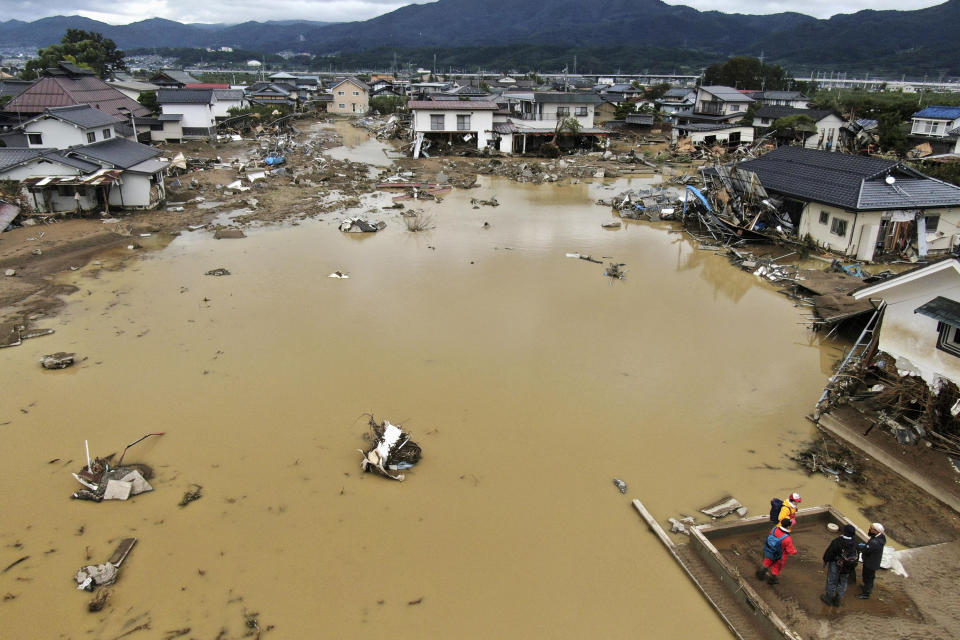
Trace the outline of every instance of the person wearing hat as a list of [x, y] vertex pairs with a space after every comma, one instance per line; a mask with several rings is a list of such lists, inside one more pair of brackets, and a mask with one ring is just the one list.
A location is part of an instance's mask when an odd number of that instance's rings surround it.
[[779, 514], [778, 521], [782, 521], [784, 518], [788, 518], [795, 524], [799, 505], [802, 501], [800, 494], [796, 492], [793, 492], [784, 500]]
[[862, 558], [862, 579], [861, 592], [857, 597], [861, 599], [869, 599], [873, 589], [876, 572], [880, 567], [884, 546], [886, 545], [885, 530], [881, 523], [872, 523], [868, 531], [869, 538], [866, 543], [860, 543], [858, 547]]
[[856, 532], [855, 528], [852, 524], [848, 524], [843, 527], [841, 534], [830, 543], [823, 555], [823, 562], [827, 570], [826, 591], [820, 597], [823, 602], [832, 606], [840, 606], [841, 601], [847, 590], [850, 576], [855, 576], [855, 571], [858, 563], [859, 553], [855, 538]]
[[768, 535], [764, 545], [762, 566], [757, 570], [756, 575], [759, 580], [766, 578], [769, 585], [779, 584], [779, 576], [785, 564], [787, 556], [796, 554], [797, 550], [793, 543], [790, 529], [794, 522], [789, 518], [783, 518], [777, 526], [772, 529]]

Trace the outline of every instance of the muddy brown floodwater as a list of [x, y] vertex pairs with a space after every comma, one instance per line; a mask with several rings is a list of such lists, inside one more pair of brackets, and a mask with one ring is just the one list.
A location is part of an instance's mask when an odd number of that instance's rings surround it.
[[[207, 231], [186, 232], [117, 270], [124, 250], [62, 278], [78, 287], [59, 317], [39, 323], [57, 332], [0, 352], [0, 496], [0, 567], [28, 554], [30, 558], [0, 576], [4, 638], [115, 638], [147, 623], [126, 637], [158, 638], [189, 627], [191, 638], [242, 637], [245, 612], [257, 612], [267, 637], [359, 638], [387, 633], [416, 638], [727, 638], [723, 624], [634, 513], [629, 500], [639, 497], [661, 521], [731, 493], [758, 514], [773, 496], [798, 488], [808, 504], [832, 503], [853, 512], [834, 483], [798, 472], [785, 456], [813, 433], [806, 419], [840, 350], [808, 334], [800, 312], [782, 295], [666, 226], [628, 222], [616, 232], [600, 227], [611, 215], [594, 201], [643, 182], [527, 186], [485, 176], [477, 189], [451, 192], [442, 203], [412, 203], [434, 219], [435, 229], [411, 234], [395, 210], [374, 215], [389, 224], [382, 233], [360, 237], [337, 231], [339, 217], [249, 230], [244, 240], [214, 240]], [[70, 501], [86, 438], [100, 456], [156, 430], [167, 434], [131, 448], [126, 460], [153, 465], [155, 491], [125, 502], [95, 503]], [[424, 449], [424, 459], [401, 484], [358, 472], [367, 412], [405, 425]], [[88, 595], [76, 590], [71, 576], [89, 558], [101, 563], [125, 535], [139, 538], [102, 613], [86, 613]], [[623, 282], [606, 279], [601, 265], [564, 257], [568, 251], [610, 257], [629, 269]], [[61, 372], [40, 369], [41, 355], [72, 350], [84, 361]], [[203, 486], [203, 497], [181, 509], [177, 504], [192, 482]], [[469, 199], [493, 197], [503, 206], [473, 209]], [[614, 475], [629, 483], [626, 496], [612, 485]], [[204, 276], [216, 267], [227, 267], [231, 276]], [[335, 269], [349, 273], [350, 279], [327, 278]]]

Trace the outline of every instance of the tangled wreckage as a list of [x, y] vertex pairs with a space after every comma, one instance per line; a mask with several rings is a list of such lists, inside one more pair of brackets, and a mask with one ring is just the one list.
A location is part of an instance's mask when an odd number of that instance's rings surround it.
[[400, 471], [410, 469], [419, 462], [422, 454], [420, 446], [401, 428], [385, 420], [381, 423], [377, 423], [373, 416], [369, 416], [369, 425], [373, 434], [372, 448], [368, 451], [359, 450], [363, 457], [360, 468], [365, 472], [376, 472], [388, 478], [401, 481], [405, 478], [404, 474], [391, 474], [391, 471]]

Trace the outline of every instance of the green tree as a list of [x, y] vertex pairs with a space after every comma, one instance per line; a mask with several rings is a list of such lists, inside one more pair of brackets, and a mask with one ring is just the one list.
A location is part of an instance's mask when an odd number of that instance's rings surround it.
[[138, 102], [145, 107], [151, 110], [152, 113], [158, 113], [160, 109], [159, 105], [157, 101], [157, 96], [155, 91], [147, 91], [145, 92], [141, 92], [138, 97]]
[[65, 60], [94, 71], [99, 77], [106, 78], [114, 72], [126, 69], [123, 52], [117, 49], [115, 44], [111, 39], [105, 38], [100, 33], [68, 28], [60, 43], [38, 50], [38, 57], [28, 61], [22, 74], [23, 78], [32, 79], [38, 77], [43, 70], [54, 67], [61, 61]]
[[376, 111], [384, 115], [394, 113], [404, 106], [406, 102], [405, 97], [395, 96], [380, 96], [369, 99], [369, 106], [372, 111]]
[[780, 66], [763, 64], [759, 59], [746, 56], [735, 56], [722, 63], [712, 65], [706, 69], [704, 77], [704, 85], [719, 85], [751, 90], [778, 90], [787, 89], [794, 81]]
[[644, 99], [650, 101], [654, 101], [663, 97], [663, 96], [672, 86], [668, 83], [660, 83], [645, 88], [643, 95]]
[[779, 118], [772, 123], [771, 129], [775, 134], [777, 138], [784, 138], [794, 141], [802, 141], [817, 130], [815, 121], [809, 116], [804, 114], [798, 114]]

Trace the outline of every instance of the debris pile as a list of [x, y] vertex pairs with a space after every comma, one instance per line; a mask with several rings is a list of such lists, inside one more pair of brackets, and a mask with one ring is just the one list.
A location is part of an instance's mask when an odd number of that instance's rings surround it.
[[339, 228], [342, 232], [351, 233], [373, 233], [381, 230], [386, 227], [386, 222], [382, 221], [373, 222], [368, 219], [360, 217], [352, 217], [342, 221]]
[[603, 206], [608, 206], [616, 210], [621, 218], [654, 221], [673, 218], [676, 210], [680, 207], [681, 203], [676, 192], [671, 189], [651, 189], [641, 190], [630, 190], [619, 194], [607, 200], [599, 199], [596, 204]]
[[57, 352], [53, 354], [44, 355], [40, 360], [41, 366], [45, 369], [63, 369], [72, 366], [75, 360], [75, 353]]
[[71, 495], [75, 499], [99, 502], [106, 500], [126, 500], [132, 496], [154, 490], [147, 480], [153, 477], [153, 470], [148, 465], [132, 463], [123, 464], [123, 459], [127, 450], [150, 436], [158, 436], [164, 433], [150, 433], [126, 446], [116, 465], [111, 466], [114, 454], [91, 460], [89, 452], [89, 445], [85, 442], [87, 465], [71, 475], [84, 487]]
[[377, 423], [373, 416], [369, 416], [369, 425], [374, 436], [372, 448], [366, 452], [359, 450], [363, 457], [361, 467], [364, 472], [377, 472], [388, 478], [401, 481], [405, 478], [404, 474], [392, 475], [390, 471], [401, 471], [411, 468], [418, 463], [421, 457], [421, 449], [417, 443], [411, 440], [409, 434], [405, 433], [401, 428], [385, 420], [381, 423]]
[[[85, 566], [78, 570], [75, 577], [79, 590], [94, 591], [96, 588], [113, 584], [117, 579], [119, 570], [138, 540], [135, 538], [124, 538], [118, 545], [108, 560], [102, 564]], [[102, 608], [104, 603], [100, 602], [98, 608]], [[91, 607], [91, 611], [99, 610]]]

